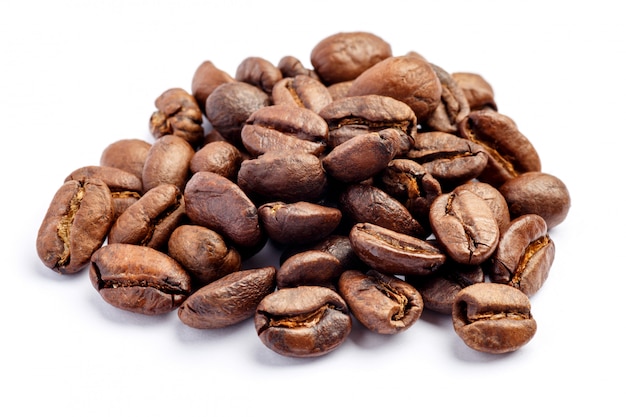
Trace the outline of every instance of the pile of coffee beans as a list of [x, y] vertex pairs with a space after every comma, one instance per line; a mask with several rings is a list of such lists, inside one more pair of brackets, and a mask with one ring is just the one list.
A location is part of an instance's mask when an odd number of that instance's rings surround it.
[[[291, 357], [314, 357], [334, 351], [349, 337], [355, 319], [371, 332], [392, 335], [409, 329], [426, 309], [450, 316], [456, 333], [471, 349], [491, 353], [513, 352], [532, 340], [536, 330], [529, 299], [546, 281], [556, 252], [548, 231], [565, 220], [572, 201], [563, 181], [541, 170], [540, 156], [512, 119], [498, 110], [491, 85], [479, 73], [450, 73], [415, 52], [395, 56], [386, 40], [367, 32], [340, 32], [323, 39], [310, 52], [311, 69], [291, 54], [274, 64], [260, 57], [246, 57], [232, 76], [205, 60], [192, 75], [190, 91], [175, 86], [157, 97], [149, 122], [152, 139], [120, 139], [103, 150], [99, 166], [82, 166], [69, 174], [54, 196], [39, 229], [36, 245], [42, 263], [61, 274], [74, 274], [88, 267], [90, 281], [106, 303], [137, 314], [156, 315], [176, 311], [183, 324], [200, 329], [217, 329], [251, 319], [261, 342], [274, 352]], [[281, 251], [275, 265], [245, 269], [245, 264], [268, 244]]]

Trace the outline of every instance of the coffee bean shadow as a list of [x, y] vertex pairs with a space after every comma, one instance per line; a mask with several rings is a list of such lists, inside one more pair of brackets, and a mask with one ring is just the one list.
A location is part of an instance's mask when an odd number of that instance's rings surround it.
[[467, 363], [480, 363], [480, 364], [501, 362], [514, 356], [516, 352], [512, 352], [497, 354], [493, 354], [477, 351], [469, 347], [455, 334], [454, 334], [450, 341], [451, 345], [450, 348], [454, 357], [458, 360]]
[[348, 338], [351, 342], [359, 348], [370, 350], [380, 348], [390, 343], [394, 335], [379, 334], [369, 329], [353, 318], [353, 322], [352, 329]]
[[252, 354], [255, 360], [259, 365], [274, 368], [292, 368], [296, 366], [313, 366], [325, 361], [325, 360], [336, 352], [330, 352], [322, 356], [310, 358], [298, 358], [285, 356], [273, 351], [264, 345], [259, 340], [258, 344], [252, 348]]
[[146, 326], [158, 326], [163, 325], [164, 322], [171, 320], [171, 314], [176, 314], [173, 312], [152, 316], [128, 311], [118, 308], [109, 304], [102, 299], [95, 290], [94, 293], [90, 296], [88, 301], [99, 314], [105, 319], [118, 325], [135, 326], [145, 327]]
[[181, 321], [177, 319], [178, 322], [175, 325], [175, 330], [178, 340], [184, 344], [198, 344], [218, 342], [223, 343], [226, 339], [238, 336], [246, 332], [254, 332], [253, 324], [251, 319], [245, 320], [239, 323], [233, 324], [223, 328], [213, 329], [199, 329], [188, 326]]

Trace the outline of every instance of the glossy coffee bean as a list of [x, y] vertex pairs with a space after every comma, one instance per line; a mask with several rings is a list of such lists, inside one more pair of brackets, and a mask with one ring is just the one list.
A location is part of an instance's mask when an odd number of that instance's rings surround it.
[[309, 285], [329, 287], [333, 287], [339, 277], [344, 270], [338, 258], [327, 252], [319, 250], [307, 250], [288, 257], [282, 264], [277, 273], [276, 280], [278, 288], [292, 287]]
[[371, 331], [382, 334], [396, 334], [404, 331], [411, 327], [421, 316], [424, 306], [421, 295], [414, 287], [397, 277], [381, 274], [375, 271], [363, 272], [351, 270], [343, 273], [338, 282], [338, 291], [347, 303], [351, 312], [359, 322]]
[[443, 194], [434, 200], [430, 212], [430, 223], [437, 241], [449, 256], [458, 263], [472, 265], [477, 265], [487, 260], [496, 249], [499, 238], [499, 227], [491, 209], [481, 197], [468, 190], [459, 190], [461, 191]]
[[295, 75], [297, 76], [284, 78], [276, 83], [272, 91], [272, 100], [274, 104], [282, 104], [305, 108], [317, 113], [324, 107], [332, 102], [333, 98], [327, 87], [317, 79], [306, 75]]
[[254, 316], [257, 306], [263, 298], [275, 290], [275, 267], [267, 267], [235, 271], [199, 289], [189, 296], [180, 306], [178, 310], [178, 317], [187, 326], [200, 329], [214, 329], [227, 327], [241, 322]]
[[554, 243], [548, 234], [547, 224], [541, 216], [533, 214], [528, 214], [515, 218], [502, 235], [496, 251], [490, 260], [490, 279], [494, 282], [510, 285], [521, 290], [529, 297], [535, 294], [541, 288], [548, 277], [555, 255], [555, 247]]
[[274, 352], [285, 356], [302, 358], [309, 357], [315, 357], [327, 354], [335, 350], [346, 340], [352, 329], [352, 321], [347, 304], [335, 291], [325, 287], [315, 286], [300, 286], [300, 287], [280, 289], [268, 295], [259, 303], [254, 318], [255, 329], [262, 343]]
[[537, 327], [536, 322], [531, 313], [531, 307], [529, 299], [522, 291], [507, 285], [492, 283], [478, 283], [465, 288], [458, 293], [453, 304], [452, 319], [454, 330], [468, 347], [478, 351], [489, 353], [498, 354], [516, 351], [526, 344], [534, 337]]
[[191, 279], [187, 272], [172, 258], [165, 254], [150, 247], [119, 243], [104, 245], [92, 255], [89, 270], [89, 275], [91, 283], [105, 301], [115, 307], [132, 312], [148, 315], [159, 315], [175, 310], [187, 297], [191, 291]]
[[84, 181], [70, 180], [64, 183], [57, 191], [51, 201], [38, 231], [36, 242], [37, 254], [45, 266], [61, 274], [72, 274], [84, 269], [88, 264], [91, 256], [104, 242], [114, 220], [114, 214], [113, 198], [107, 185], [101, 179], [93, 178]]
[[153, 144], [146, 157], [142, 174], [142, 180], [144, 191], [145, 192], [161, 184], [173, 184], [181, 190], [183, 190], [190, 175], [189, 166], [195, 152], [193, 147], [186, 141], [180, 137], [172, 135], [167, 135], [161, 137]]

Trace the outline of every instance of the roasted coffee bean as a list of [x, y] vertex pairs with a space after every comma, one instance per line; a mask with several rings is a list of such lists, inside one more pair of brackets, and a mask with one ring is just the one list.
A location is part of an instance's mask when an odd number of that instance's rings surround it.
[[248, 119], [242, 129], [241, 135], [243, 145], [253, 157], [271, 151], [299, 151], [308, 152], [317, 156], [324, 152], [328, 135], [328, 126], [323, 118], [313, 111], [306, 108], [287, 105], [283, 104], [267, 106], [255, 111]]
[[71, 180], [65, 182], [57, 191], [52, 199], [38, 231], [36, 242], [37, 254], [45, 266], [61, 274], [73, 274], [86, 267], [92, 254], [103, 244], [114, 220], [114, 209], [112, 195], [107, 185], [97, 177], [83, 181]]
[[547, 278], [555, 257], [555, 245], [548, 233], [547, 224], [541, 216], [533, 214], [526, 214], [514, 219], [502, 235], [496, 251], [490, 260], [490, 280], [497, 283], [507, 284], [519, 289], [529, 297], [535, 294], [543, 285]]
[[84, 182], [88, 179], [95, 178], [101, 179], [108, 187], [113, 198], [114, 212], [114, 218], [116, 218], [130, 206], [140, 198], [143, 190], [141, 178], [132, 173], [119, 168], [104, 166], [85, 166], [75, 170], [66, 177], [65, 181], [74, 180]]
[[150, 143], [140, 139], [122, 139], [114, 142], [107, 146], [102, 153], [100, 159], [100, 165], [109, 167], [118, 168], [129, 172], [141, 179], [143, 174], [143, 169], [146, 158], [152, 145]]
[[347, 97], [335, 100], [321, 110], [318, 114], [327, 122], [329, 129], [328, 146], [333, 148], [361, 134], [376, 132], [391, 128], [397, 129], [410, 136], [416, 128], [417, 124], [415, 115], [409, 106], [404, 103], [393, 98], [379, 95], [364, 95], [353, 97]]
[[426, 309], [444, 314], [451, 314], [454, 300], [460, 290], [470, 285], [481, 282], [485, 282], [485, 275], [481, 265], [462, 265], [448, 259], [438, 270], [431, 274], [426, 276], [421, 276], [409, 275], [405, 276], [405, 281], [416, 288], [422, 297]]
[[261, 268], [238, 271], [233, 272], [199, 289], [189, 296], [180, 306], [178, 310], [178, 317], [187, 326], [200, 329], [214, 329], [227, 327], [241, 322], [254, 316], [257, 307], [263, 298], [275, 290], [275, 278], [276, 270], [270, 266]]
[[201, 171], [206, 171], [215, 173], [224, 176], [232, 181], [236, 181], [237, 173], [243, 159], [242, 153], [233, 145], [225, 141], [208, 142], [193, 154], [189, 166], [191, 175]]
[[306, 108], [316, 113], [333, 101], [332, 97], [326, 86], [317, 79], [306, 75], [295, 75], [297, 76], [284, 78], [276, 83], [272, 91], [272, 100], [274, 104], [282, 104]]
[[457, 186], [454, 191], [468, 190], [480, 196], [490, 207], [498, 224], [500, 232], [501, 233], [507, 228], [510, 222], [510, 214], [507, 202], [499, 190], [487, 183], [476, 181], [471, 181], [464, 184]]
[[480, 145], [452, 134], [443, 132], [425, 132], [416, 135], [413, 148], [407, 153], [406, 157], [419, 163], [439, 182], [443, 189], [449, 190], [463, 183], [478, 177], [486, 167], [488, 160], [488, 155]]
[[90, 282], [106, 302], [118, 308], [136, 313], [148, 315], [159, 315], [175, 310], [187, 297], [191, 291], [191, 279], [187, 272], [175, 260], [164, 253], [148, 247], [121, 243], [114, 243], [103, 246], [92, 255], [89, 271]]
[[249, 83], [259, 88], [270, 95], [275, 84], [282, 79], [282, 73], [276, 66], [264, 58], [258, 57], [248, 57], [242, 61], [236, 69], [235, 78], [237, 81]]
[[340, 262], [344, 270], [351, 270], [349, 269], [361, 270], [365, 269], [365, 265], [356, 254], [353, 249], [352, 245], [348, 236], [342, 235], [331, 235], [314, 245], [311, 249], [324, 251], [336, 257]]
[[497, 354], [515, 351], [529, 342], [536, 333], [537, 325], [531, 313], [531, 307], [529, 299], [522, 291], [507, 285], [492, 283], [478, 283], [465, 288], [458, 293], [453, 304], [452, 318], [453, 326], [456, 332], [467, 346], [478, 351]]
[[340, 82], [327, 86], [329, 92], [333, 100], [333, 101], [345, 98], [348, 96], [347, 94], [352, 83], [352, 80], [348, 81]]
[[283, 288], [309, 285], [331, 287], [337, 282], [336, 281], [344, 270], [338, 258], [327, 252], [319, 250], [309, 250], [295, 254], [284, 261], [277, 272], [276, 279], [277, 288]]
[[194, 97], [199, 107], [204, 114], [205, 112], [205, 107], [206, 101], [210, 94], [220, 85], [229, 82], [236, 81], [231, 75], [215, 66], [212, 61], [208, 60], [202, 62], [195, 71], [192, 78], [191, 87], [191, 93]]
[[345, 183], [357, 183], [368, 179], [381, 172], [395, 156], [399, 154], [407, 143], [411, 142], [406, 135], [395, 129], [386, 129], [378, 132], [360, 134], [333, 148], [322, 160], [323, 166], [327, 173], [335, 179]]
[[348, 92], [348, 96], [359, 96], [372, 94], [392, 97], [408, 105], [414, 112], [417, 122], [421, 124], [427, 122], [441, 101], [442, 87], [438, 78], [430, 63], [421, 58], [411, 55], [388, 57], [366, 70], [354, 80]]
[[507, 180], [525, 172], [534, 171], [541, 171], [541, 162], [536, 150], [528, 138], [521, 133], [512, 119], [500, 113], [489, 110], [473, 111], [459, 123], [459, 135], [481, 145], [487, 153], [489, 158], [487, 165], [479, 177], [479, 179], [492, 185], [498, 187]]
[[192, 176], [188, 182], [184, 191], [184, 199], [187, 217], [195, 224], [206, 227], [219, 233], [240, 248], [249, 248], [256, 247], [264, 238], [259, 222], [257, 208], [237, 184], [218, 174], [210, 172], [198, 172]]
[[111, 227], [108, 237], [108, 243], [125, 243], [145, 246], [164, 251], [171, 233], [181, 224], [185, 217], [185, 207], [182, 193], [174, 184], [161, 184], [149, 190], [134, 204], [126, 209], [116, 220]]
[[496, 249], [499, 238], [499, 226], [489, 205], [479, 196], [468, 190], [459, 190], [461, 191], [442, 194], [433, 201], [430, 213], [430, 223], [434, 234], [438, 242], [447, 254], [455, 261], [462, 264], [477, 265], [488, 259]]
[[299, 59], [291, 55], [287, 55], [280, 59], [277, 65], [278, 69], [282, 72], [283, 78], [295, 77], [299, 75], [304, 75], [312, 78], [319, 81], [319, 77], [316, 72], [312, 69], [306, 68]]
[[470, 111], [470, 106], [462, 88], [458, 85], [455, 79], [449, 73], [439, 66], [431, 63], [431, 65], [441, 84], [442, 88], [442, 92], [439, 104], [429, 118], [426, 124], [428, 129], [443, 132], [452, 133], [456, 133], [458, 129], [458, 123], [466, 117]]
[[493, 87], [479, 74], [466, 72], [454, 72], [451, 75], [463, 92], [468, 102], [471, 111], [489, 109], [496, 111], [498, 110], [495, 100]]
[[347, 304], [334, 290], [314, 285], [280, 289], [268, 295], [259, 303], [254, 318], [254, 322], [257, 333], [262, 343], [271, 350], [282, 355], [292, 357], [315, 357], [327, 354], [335, 350], [346, 340], [352, 329], [352, 321]]
[[161, 137], [152, 146], [146, 157], [142, 174], [142, 180], [144, 191], [145, 192], [161, 184], [172, 184], [183, 190], [190, 175], [189, 167], [191, 160], [195, 153], [194, 148], [185, 140], [178, 136], [170, 135]]
[[261, 223], [269, 238], [276, 242], [283, 244], [305, 244], [318, 241], [328, 236], [338, 227], [342, 217], [342, 213], [339, 209], [303, 201], [291, 203], [274, 202], [261, 205], [258, 209], [258, 215]]
[[169, 135], [174, 135], [182, 138], [189, 143], [194, 144], [200, 141], [204, 135], [202, 112], [193, 95], [180, 88], [174, 88], [164, 91], [155, 101], [156, 111], [152, 113], [149, 123], [151, 132], [156, 139]]
[[271, 100], [269, 94], [255, 86], [244, 82], [237, 81], [222, 84], [216, 88], [207, 99], [205, 105], [206, 117], [214, 129], [229, 142], [238, 147], [241, 147], [241, 131], [248, 117], [257, 110], [263, 107], [270, 105]]
[[238, 184], [245, 193], [259, 195], [269, 200], [282, 201], [289, 203], [300, 201], [317, 201], [327, 189], [328, 181], [322, 163], [318, 157], [307, 152], [297, 151], [284, 152], [272, 151], [263, 154], [256, 158], [247, 160], [242, 162], [238, 177]]
[[384, 40], [378, 36], [367, 32], [340, 32], [327, 37], [318, 42], [311, 52], [310, 59], [314, 69], [324, 83], [328, 85], [357, 78], [361, 73], [375, 64], [387, 58], [392, 56], [391, 46]]
[[376, 185], [404, 205], [415, 219], [418, 221], [425, 231], [430, 231], [429, 217], [430, 207], [434, 199], [442, 193], [441, 185], [423, 166], [413, 160], [400, 158], [392, 160], [388, 165], [376, 178]]
[[368, 329], [378, 334], [396, 334], [404, 331], [411, 327], [421, 316], [424, 306], [420, 293], [412, 286], [401, 279], [373, 271], [365, 273], [352, 270], [343, 273], [338, 282], [338, 291], [348, 305], [355, 318]]
[[184, 267], [190, 274], [195, 288], [201, 287], [240, 269], [242, 260], [238, 251], [230, 245], [216, 232], [203, 226], [184, 224], [176, 228], [171, 234], [167, 243], [167, 253]]
[[386, 274], [401, 275], [428, 275], [438, 269], [446, 260], [446, 255], [437, 247], [421, 239], [408, 235], [400, 233], [369, 223], [356, 223], [349, 234], [350, 241], [355, 252], [359, 258], [371, 268]]
[[515, 218], [527, 214], [536, 214], [541, 216], [546, 222], [549, 230], [566, 220], [571, 204], [571, 197], [568, 189], [562, 180], [551, 174], [539, 172], [528, 172], [511, 179], [501, 185], [498, 189], [505, 199], [508, 205], [511, 218]]
[[339, 198], [339, 206], [344, 216], [351, 220], [354, 223], [370, 223], [401, 233], [414, 236], [422, 237], [426, 236], [425, 230], [421, 225], [411, 214], [405, 206], [395, 199], [377, 187], [366, 184], [352, 184], [345, 189], [341, 194]]

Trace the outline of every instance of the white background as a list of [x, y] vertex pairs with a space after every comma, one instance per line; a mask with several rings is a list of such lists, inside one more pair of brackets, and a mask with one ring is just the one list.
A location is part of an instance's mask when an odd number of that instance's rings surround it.
[[[545, 415], [549, 413], [603, 416], [625, 416], [624, 395], [624, 235], [623, 185], [625, 160], [626, 34], [617, 1], [472, 1], [355, 1], [276, 2], [242, 1], [52, 1], [4, 0], [0, 5], [0, 110], [2, 151], [1, 278], [0, 416], [64, 415], [68, 416], [287, 415]], [[370, 30], [390, 43], [396, 55], [415, 50], [449, 72], [479, 72], [493, 85], [500, 111], [513, 118], [538, 150], [545, 170], [566, 182], [573, 200], [567, 221], [550, 231], [556, 246], [556, 258], [546, 285], [530, 300], [539, 329], [530, 343], [511, 355], [487, 355], [472, 351], [457, 338], [447, 317], [427, 313], [407, 332], [390, 337], [372, 334], [357, 325], [346, 343], [333, 353], [317, 359], [289, 359], [271, 352], [258, 341], [251, 321], [220, 331], [199, 331], [182, 326], [175, 314], [149, 318], [117, 310], [105, 303], [90, 285], [86, 271], [75, 276], [60, 276], [42, 266], [35, 252], [35, 237], [50, 200], [68, 173], [81, 166], [98, 164], [102, 150], [113, 141], [125, 138], [152, 140], [147, 126], [155, 98], [170, 87], [190, 88], [192, 73], [204, 59], [234, 75], [237, 65], [247, 56], [260, 56], [276, 63], [285, 55], [294, 55], [309, 67], [309, 52], [320, 40], [339, 31]]]

